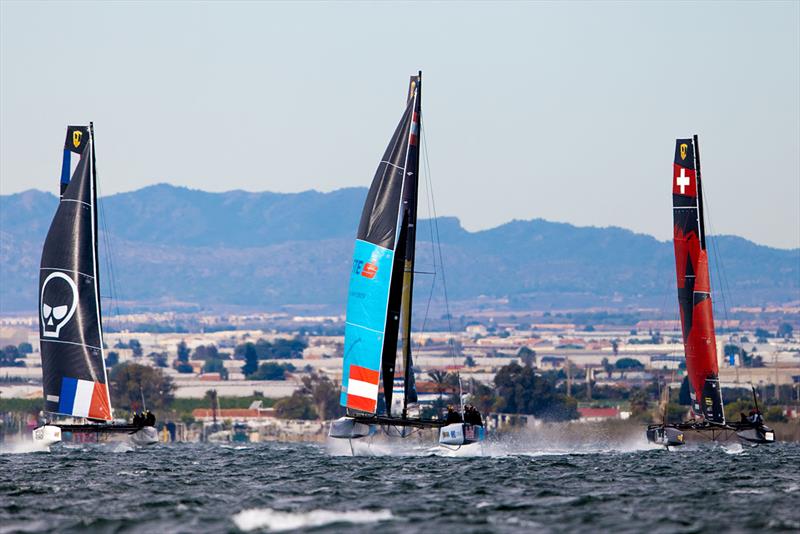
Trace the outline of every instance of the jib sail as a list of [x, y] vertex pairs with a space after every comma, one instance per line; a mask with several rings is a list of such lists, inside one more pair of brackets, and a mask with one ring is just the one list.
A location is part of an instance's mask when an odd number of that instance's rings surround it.
[[673, 198], [674, 244], [676, 264], [678, 294], [688, 376], [693, 408], [696, 415], [717, 423], [725, 423], [721, 392], [718, 375], [717, 349], [714, 328], [703, 211], [702, 185], [697, 135], [692, 139], [676, 139], [672, 186]]
[[[392, 400], [395, 378], [403, 380], [404, 404], [416, 401], [410, 362], [410, 317], [417, 209], [421, 96], [421, 74], [412, 77], [406, 109], [378, 166], [365, 202], [357, 234], [349, 288], [345, 334], [341, 405], [361, 412], [376, 413], [381, 379], [388, 413], [392, 413]], [[402, 328], [403, 358], [397, 366], [397, 343]]]
[[[103, 349], [98, 271], [96, 192], [93, 130], [91, 126], [68, 126], [61, 175], [61, 199], [44, 244], [40, 268], [39, 291], [39, 320], [45, 406], [46, 412], [111, 421], [111, 411]], [[75, 170], [71, 174], [71, 160], [73, 153], [80, 157]]]

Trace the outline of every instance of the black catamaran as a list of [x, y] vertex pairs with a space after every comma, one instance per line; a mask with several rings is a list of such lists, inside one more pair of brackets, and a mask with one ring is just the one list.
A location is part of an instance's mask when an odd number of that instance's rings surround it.
[[719, 376], [709, 274], [698, 138], [696, 134], [691, 138], [676, 140], [672, 182], [674, 241], [679, 306], [694, 419], [680, 424], [656, 424], [648, 426], [647, 435], [649, 441], [669, 446], [682, 445], [685, 441], [684, 431], [698, 432], [714, 441], [735, 436], [744, 441], [754, 443], [768, 443], [774, 441], [774, 432], [764, 425], [757, 404], [753, 413], [734, 422], [726, 421]]
[[[86, 424], [64, 424], [50, 422], [34, 430], [34, 440], [52, 444], [61, 440], [61, 431], [98, 433], [105, 432], [125, 432], [133, 434], [135, 442], [151, 442], [156, 436], [154, 428], [138, 425], [114, 424], [104, 357], [98, 261], [96, 171], [93, 123], [88, 126], [68, 126], [64, 149], [60, 188], [60, 202], [45, 241], [41, 260], [39, 282], [39, 321], [45, 412], [51, 415], [66, 416], [94, 421]], [[80, 158], [71, 174], [73, 153]]]
[[412, 418], [410, 407], [417, 402], [411, 347], [411, 328], [415, 259], [421, 128], [421, 86], [422, 74], [411, 76], [406, 108], [375, 173], [362, 213], [356, 240], [350, 282], [346, 319], [342, 387], [340, 404], [347, 408], [348, 416], [333, 422], [330, 435], [337, 438], [355, 438], [370, 435], [378, 426], [393, 427], [440, 428], [440, 443], [458, 445], [480, 440], [483, 435], [483, 426], [464, 423], [448, 424], [447, 420]]

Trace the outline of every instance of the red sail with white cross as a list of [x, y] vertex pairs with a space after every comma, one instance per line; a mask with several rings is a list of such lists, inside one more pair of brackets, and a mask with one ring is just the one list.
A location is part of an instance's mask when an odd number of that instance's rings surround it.
[[676, 143], [672, 177], [674, 240], [678, 295], [687, 369], [694, 413], [708, 421], [719, 423], [725, 422], [718, 372], [717, 348], [715, 336], [708, 264], [703, 216], [702, 183], [697, 146], [697, 136], [692, 139], [677, 139]]

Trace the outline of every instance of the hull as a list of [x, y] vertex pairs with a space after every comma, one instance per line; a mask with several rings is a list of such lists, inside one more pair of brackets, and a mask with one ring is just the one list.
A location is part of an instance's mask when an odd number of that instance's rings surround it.
[[744, 443], [756, 445], [775, 443], [775, 434], [771, 428], [764, 425], [732, 424], [718, 425], [706, 423], [686, 423], [674, 425], [651, 425], [647, 430], [647, 438], [650, 443], [667, 446], [680, 446], [689, 443]]
[[159, 442], [158, 433], [155, 427], [150, 426], [146, 426], [130, 435], [130, 441], [137, 446], [148, 446]]
[[685, 433], [673, 427], [655, 426], [647, 429], [647, 438], [648, 442], [668, 447], [671, 446], [680, 446], [685, 444]]
[[760, 427], [741, 430], [736, 432], [738, 438], [745, 442], [759, 444], [775, 443], [775, 436], [774, 432], [771, 428], [764, 426]]
[[50, 425], [44, 425], [33, 430], [33, 439], [34, 443], [47, 447], [55, 444], [61, 442], [62, 438], [61, 434], [61, 430], [58, 426]]
[[485, 430], [483, 426], [477, 425], [473, 425], [466, 423], [454, 423], [441, 428], [439, 434], [439, 445], [458, 446], [480, 442], [485, 439]]
[[377, 426], [358, 422], [354, 419], [349, 417], [342, 417], [332, 422], [329, 433], [329, 437], [340, 439], [354, 439], [373, 435], [377, 430]]
[[112, 441], [129, 441], [136, 446], [144, 446], [158, 443], [158, 432], [155, 427], [149, 426], [138, 428], [127, 425], [68, 425], [44, 425], [33, 430], [33, 441], [43, 446], [49, 446], [61, 442], [63, 438], [62, 431], [69, 434], [87, 436], [120, 436]]

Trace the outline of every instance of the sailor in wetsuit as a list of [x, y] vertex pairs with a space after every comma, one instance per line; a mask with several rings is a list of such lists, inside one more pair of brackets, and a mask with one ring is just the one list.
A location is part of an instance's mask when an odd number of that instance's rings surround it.
[[150, 411], [148, 409], [144, 417], [144, 425], [147, 426], [154, 426], [155, 424], [155, 418], [154, 414]]
[[748, 420], [752, 424], [758, 426], [763, 424], [763, 419], [759, 411], [755, 408], [750, 410]]
[[448, 424], [463, 423], [462, 415], [458, 412], [454, 410], [453, 406], [448, 406], [445, 421]]
[[479, 411], [475, 407], [471, 405], [467, 405], [465, 408], [464, 417], [464, 422], [473, 425], [478, 426], [482, 426], [482, 419]]

